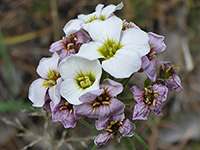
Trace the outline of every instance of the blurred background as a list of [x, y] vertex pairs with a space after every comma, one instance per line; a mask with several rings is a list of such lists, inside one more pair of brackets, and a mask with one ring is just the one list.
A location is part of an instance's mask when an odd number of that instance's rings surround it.
[[[102, 3], [106, 5], [111, 4], [117, 4], [121, 2], [120, 0], [38, 0], [0, 0], [0, 102], [0, 150], [15, 150], [19, 149], [40, 150], [46, 149], [51, 150], [90, 150], [94, 146], [93, 141], [98, 133], [87, 128], [79, 123], [75, 129], [65, 130], [61, 123], [53, 123], [51, 119], [51, 115], [41, 109], [36, 109], [31, 107], [31, 103], [27, 97], [29, 87], [32, 81], [37, 78], [36, 69], [40, 59], [52, 55], [48, 50], [51, 44], [64, 36], [62, 29], [69, 20], [76, 18], [78, 14], [87, 14], [93, 12], [97, 4]], [[157, 117], [152, 113], [147, 121], [135, 122], [137, 127], [135, 132], [142, 137], [149, 147], [150, 150], [200, 150], [200, 144], [200, 49], [200, 0], [123, 0], [124, 8], [120, 11], [114, 13], [121, 18], [134, 23], [147, 32], [153, 32], [165, 36], [165, 41], [167, 48], [165, 52], [159, 55], [159, 59], [172, 61], [175, 65], [180, 68], [179, 74], [182, 81], [183, 91], [179, 93], [174, 92], [170, 92], [168, 99], [163, 105], [163, 117]], [[111, 150], [132, 149], [134, 148], [123, 140], [120, 144], [114, 139], [106, 146], [97, 149]], [[136, 74], [128, 85], [127, 89], [133, 85], [141, 85], [146, 76], [140, 74]], [[133, 138], [132, 140], [137, 150], [141, 150], [144, 148]], [[132, 115], [132, 109], [127, 108], [127, 114], [130, 119]], [[93, 125], [95, 120], [86, 119]]]

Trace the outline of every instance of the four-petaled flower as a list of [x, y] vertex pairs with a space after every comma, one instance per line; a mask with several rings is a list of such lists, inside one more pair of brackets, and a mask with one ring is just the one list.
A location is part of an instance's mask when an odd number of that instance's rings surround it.
[[95, 60], [91, 61], [84, 58], [81, 58], [77, 56], [70, 56], [61, 62], [59, 68], [60, 74], [64, 81], [62, 82], [60, 90], [61, 95], [70, 103], [74, 105], [77, 105], [82, 103], [79, 99], [80, 96], [90, 91], [94, 90], [99, 89], [99, 83], [102, 72], [102, 70], [100, 64], [98, 60]]
[[124, 112], [125, 104], [115, 98], [115, 96], [116, 96], [123, 91], [123, 87], [122, 84], [121, 84], [109, 79], [105, 79], [101, 85], [100, 84], [100, 89], [92, 91], [89, 92], [81, 96], [80, 96], [79, 100], [83, 103], [82, 104], [75, 106], [75, 116], [79, 118], [83, 116], [83, 115], [88, 117], [91, 118], [99, 118], [100, 121], [105, 120], [114, 115], [118, 115]]
[[63, 29], [65, 33], [66, 36], [70, 36], [69, 35], [78, 31], [82, 28], [87, 29], [91, 22], [95, 20], [105, 20], [111, 16], [112, 16], [113, 12], [114, 12], [123, 8], [123, 4], [122, 2], [116, 6], [112, 4], [107, 6], [104, 8], [103, 9], [104, 5], [102, 4], [98, 4], [95, 9], [95, 12], [91, 13], [92, 14], [84, 15], [85, 14], [78, 15], [78, 19], [73, 19], [68, 22], [64, 27]]
[[99, 146], [104, 145], [115, 136], [117, 136], [120, 132], [120, 137], [118, 138], [118, 142], [120, 142], [121, 137], [132, 137], [134, 135], [135, 125], [129, 120], [128, 119], [124, 120], [125, 117], [124, 114], [119, 114], [121, 115], [110, 117], [107, 121], [102, 123], [100, 120], [96, 121], [95, 125], [98, 131], [99, 130], [104, 130], [105, 132], [99, 134], [94, 141], [95, 145]]
[[164, 37], [160, 35], [155, 34], [155, 33], [150, 32], [148, 33], [149, 37], [149, 42], [150, 48], [151, 48], [149, 53], [145, 56], [142, 57], [142, 66], [141, 66], [144, 72], [147, 76], [152, 82], [155, 82], [156, 78], [156, 66], [157, 62], [156, 58], [156, 54], [159, 53], [163, 52], [166, 48], [166, 46], [164, 42]]
[[181, 85], [181, 81], [178, 75], [177, 75], [179, 68], [174, 66], [171, 62], [169, 62], [159, 61], [158, 63], [160, 66], [160, 72], [159, 74], [162, 81], [164, 81], [164, 85], [170, 90], [176, 90], [176, 92], [179, 92], [183, 90], [182, 86]]
[[159, 85], [155, 84], [152, 86], [148, 87], [143, 90], [138, 89], [136, 86], [133, 86], [131, 89], [132, 94], [133, 92], [134, 100], [137, 102], [134, 107], [133, 116], [133, 120], [147, 120], [147, 117], [151, 109], [157, 116], [161, 116], [162, 114], [161, 110], [162, 108], [162, 102], [164, 102], [166, 100], [168, 92], [168, 88], [167, 87], [160, 84]]
[[124, 31], [122, 31], [123, 22], [119, 17], [113, 16], [108, 19], [104, 21], [96, 20], [91, 23], [88, 28], [88, 32], [91, 37], [93, 41], [88, 43], [81, 46], [79, 51], [76, 55], [86, 58], [90, 60], [94, 60], [99, 58], [102, 62], [102, 68], [111, 75], [116, 78], [128, 78], [132, 74], [137, 71], [141, 68], [141, 57], [145, 55], [150, 52], [150, 47], [148, 43], [149, 38], [147, 34], [141, 30], [134, 28], [130, 28]]
[[55, 42], [51, 45], [49, 51], [55, 53], [53, 52], [60, 51], [61, 49], [60, 57], [60, 61], [64, 59], [65, 57], [71, 55], [69, 54], [74, 54], [78, 52], [80, 47], [83, 43], [88, 43], [91, 39], [90, 37], [85, 31], [81, 30], [77, 32], [68, 36], [63, 37], [63, 39]]
[[74, 112], [73, 105], [69, 103], [64, 99], [61, 99], [61, 100], [57, 106], [55, 108], [54, 105], [52, 102], [50, 103], [52, 114], [52, 118], [53, 122], [62, 122], [63, 126], [66, 128], [74, 128], [76, 126], [76, 122]]
[[58, 70], [58, 65], [59, 57], [57, 53], [55, 53], [49, 58], [45, 58], [41, 59], [38, 66], [36, 71], [41, 78], [34, 80], [29, 89], [29, 99], [33, 102], [33, 106], [36, 107], [42, 107], [45, 103], [45, 97], [47, 93], [47, 89], [50, 98], [54, 103], [54, 105], [57, 105], [59, 103], [60, 99], [60, 93], [59, 91], [62, 80], [60, 77], [60, 74]]

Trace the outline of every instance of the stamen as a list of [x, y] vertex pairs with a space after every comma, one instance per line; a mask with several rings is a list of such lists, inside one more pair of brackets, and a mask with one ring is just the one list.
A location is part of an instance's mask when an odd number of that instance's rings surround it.
[[100, 101], [103, 100], [103, 97], [99, 96], [97, 97], [99, 101], [100, 99]]
[[122, 125], [124, 123], [120, 122], [119, 121], [118, 125]]
[[71, 48], [69, 47], [74, 45], [74, 43], [70, 43], [67, 45], [67, 49], [69, 49]]
[[105, 105], [106, 104], [107, 105], [111, 103], [108, 103], [110, 102], [104, 101], [101, 103]]
[[86, 86], [89, 86], [93, 83], [89, 80], [91, 79], [87, 79], [85, 80]]
[[86, 79], [91, 79], [87, 76], [83, 77]]
[[99, 102], [95, 102], [95, 104], [94, 102], [92, 106], [95, 107], [96, 105], [100, 105], [100, 103]]
[[73, 111], [73, 110], [72, 108], [69, 112], [71, 115]]
[[170, 71], [172, 68], [170, 65], [169, 67], [166, 71], [166, 73]]
[[109, 97], [106, 97], [106, 100], [109, 100]]
[[150, 54], [150, 58], [151, 57], [156, 54], [155, 50], [154, 52]]
[[76, 80], [81, 81], [85, 78], [84, 77], [80, 77]]
[[65, 105], [63, 106], [62, 107], [61, 105], [60, 110], [67, 109], [67, 106]]
[[132, 26], [132, 22], [130, 22], [128, 28], [131, 28]]
[[156, 99], [154, 99], [153, 101], [153, 105], [155, 108], [156, 104]]
[[62, 37], [63, 43], [66, 44], [66, 42], [65, 37]]
[[164, 64], [161, 64], [161, 67], [163, 71], [165, 69]]
[[153, 91], [153, 93], [158, 94], [158, 91]]
[[108, 129], [107, 127], [106, 131], [110, 132], [114, 132], [113, 131], [112, 129]]
[[66, 107], [68, 104], [69, 106], [69, 102], [65, 102]]
[[83, 88], [87, 86], [85, 82], [83, 81], [81, 81], [80, 84], [81, 87]]
[[155, 99], [157, 96], [158, 98], [158, 94], [154, 94]]

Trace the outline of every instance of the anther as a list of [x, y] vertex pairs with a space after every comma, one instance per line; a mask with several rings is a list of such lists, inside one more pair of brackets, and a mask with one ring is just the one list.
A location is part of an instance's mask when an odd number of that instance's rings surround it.
[[96, 105], [100, 105], [100, 103], [99, 102], [95, 102], [95, 104], [94, 102], [92, 106], [95, 107]]
[[110, 103], [106, 101], [103, 101], [102, 104], [107, 105]]
[[56, 81], [54, 80], [48, 80], [47, 83], [50, 84], [55, 85], [56, 83]]
[[128, 28], [131, 28], [132, 26], [132, 22], [130, 22]]
[[65, 102], [66, 107], [68, 104], [69, 106], [69, 102]]
[[89, 86], [93, 83], [89, 80], [91, 79], [87, 79], [85, 80], [86, 86]]
[[104, 97], [98, 96], [98, 100], [100, 100], [100, 101], [104, 99], [102, 98]]
[[150, 54], [150, 58], [151, 57], [156, 54], [155, 50], [154, 52]]
[[156, 99], [154, 99], [153, 101], [153, 105], [155, 108], [156, 104]]
[[110, 132], [114, 132], [113, 131], [112, 129], [108, 129], [107, 127], [106, 131]]
[[62, 37], [62, 39], [64, 43], [65, 45], [66, 43], [65, 37]]
[[86, 85], [84, 81], [82, 81], [81, 80], [80, 85], [82, 88], [86, 87]]
[[157, 96], [158, 98], [158, 94], [154, 94], [155, 99]]
[[69, 43], [67, 46], [68, 50], [69, 49], [71, 48], [69, 47], [74, 45], [74, 43]]
[[106, 97], [106, 100], [109, 100], [109, 97]]
[[164, 64], [161, 64], [162, 71], [163, 70], [165, 70]]
[[76, 80], [80, 81], [84, 80], [84, 77], [80, 77]]
[[83, 77], [86, 79], [91, 79], [87, 76]]
[[67, 109], [67, 106], [63, 105], [65, 106], [61, 106], [60, 109], [60, 110]]
[[169, 72], [172, 68], [170, 65], [166, 71], [166, 73]]
[[69, 112], [71, 115], [73, 111], [73, 110], [72, 108]]

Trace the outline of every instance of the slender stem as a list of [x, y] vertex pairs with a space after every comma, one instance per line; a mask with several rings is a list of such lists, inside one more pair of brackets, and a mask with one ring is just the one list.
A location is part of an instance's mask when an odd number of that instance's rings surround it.
[[133, 143], [132, 138], [126, 137], [127, 138], [123, 138], [123, 140], [127, 150], [136, 150], [136, 149]]
[[96, 150], [96, 145], [94, 145], [92, 149], [92, 150]]
[[135, 133], [134, 136], [137, 141], [143, 146], [145, 150], [149, 150], [148, 146], [146, 144], [142, 138], [138, 135]]
[[99, 130], [96, 130], [96, 128], [88, 123], [88, 122], [83, 119], [81, 119], [77, 120], [85, 126], [89, 128], [90, 129], [97, 131]]

